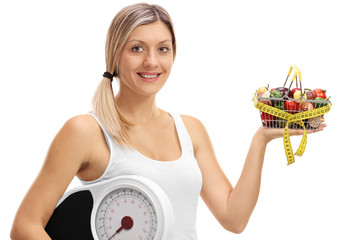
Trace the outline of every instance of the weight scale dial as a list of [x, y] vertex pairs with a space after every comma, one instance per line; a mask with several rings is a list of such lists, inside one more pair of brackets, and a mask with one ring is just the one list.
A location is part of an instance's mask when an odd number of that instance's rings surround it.
[[111, 192], [104, 198], [100, 204], [96, 214], [95, 224], [97, 235], [100, 240], [133, 239], [141, 239], [154, 240], [156, 234], [158, 217], [151, 201], [143, 194], [137, 190], [130, 188], [120, 188]]
[[134, 175], [124, 175], [100, 182], [79, 187], [69, 191], [61, 198], [45, 229], [49, 236], [54, 240], [76, 240], [80, 239], [95, 240], [121, 240], [125, 239], [134, 240], [167, 240], [172, 239], [174, 227], [174, 215], [171, 203], [165, 192], [154, 182], [147, 178]]

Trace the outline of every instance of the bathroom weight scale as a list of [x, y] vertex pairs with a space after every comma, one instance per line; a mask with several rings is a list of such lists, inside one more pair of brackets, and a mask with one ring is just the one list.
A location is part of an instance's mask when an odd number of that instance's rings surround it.
[[49, 236], [54, 240], [129, 240], [168, 240], [172, 239], [174, 224], [174, 216], [172, 207], [170, 201], [164, 191], [154, 182], [144, 177], [132, 175], [121, 176], [93, 184], [82, 186], [66, 192], [59, 202], [45, 229]]

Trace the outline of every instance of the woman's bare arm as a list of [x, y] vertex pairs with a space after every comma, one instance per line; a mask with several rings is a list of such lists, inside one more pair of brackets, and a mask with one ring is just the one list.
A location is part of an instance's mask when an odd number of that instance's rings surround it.
[[[258, 199], [260, 189], [261, 175], [266, 147], [268, 142], [275, 138], [279, 138], [283, 136], [283, 129], [271, 129], [260, 127], [253, 137], [242, 171], [241, 175], [235, 187], [233, 187], [220, 167], [216, 158], [214, 150], [209, 136], [203, 124], [198, 120], [188, 116], [183, 118], [194, 145], [195, 156], [198, 162], [203, 178], [203, 184], [201, 192], [201, 196], [212, 213], [223, 227], [228, 230], [235, 233], [240, 233], [244, 230], [251, 215]], [[290, 135], [302, 135], [304, 130], [289, 130]], [[322, 130], [327, 125], [322, 125], [318, 131], [311, 130], [306, 133], [311, 133]]]
[[88, 116], [81, 115], [73, 118], [66, 122], [54, 139], [50, 146], [42, 168], [37, 177], [25, 196], [19, 208], [14, 220], [11, 235], [11, 239], [28, 239], [40, 240], [50, 239], [44, 229], [56, 206], [58, 201], [61, 197], [74, 177], [81, 168], [90, 158], [93, 131], [89, 130], [93, 124]]

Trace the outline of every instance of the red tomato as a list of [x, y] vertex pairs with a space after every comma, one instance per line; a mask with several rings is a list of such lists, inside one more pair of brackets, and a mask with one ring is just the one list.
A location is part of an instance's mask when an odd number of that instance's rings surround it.
[[326, 99], [326, 93], [325, 95], [326, 91], [327, 90], [318, 89], [313, 90], [314, 94], [315, 92], [315, 97], [320, 97], [324, 99]]
[[289, 101], [291, 100], [285, 102], [285, 108], [287, 111], [288, 112], [292, 114], [297, 113], [299, 110], [299, 106], [300, 104], [295, 101]]
[[267, 127], [271, 126], [272, 122], [275, 120], [275, 116], [269, 114], [264, 112], [261, 112], [261, 118], [263, 125]]

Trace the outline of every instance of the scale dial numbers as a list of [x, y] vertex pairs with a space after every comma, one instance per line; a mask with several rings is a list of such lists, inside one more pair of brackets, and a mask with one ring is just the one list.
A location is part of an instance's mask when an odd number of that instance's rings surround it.
[[[157, 228], [157, 216], [153, 204], [148, 197], [139, 191], [133, 188], [128, 188], [119, 188], [112, 191], [105, 196], [97, 209], [95, 220], [95, 227], [99, 240], [116, 240], [123, 239], [146, 240], [151, 240], [155, 239]], [[132, 224], [127, 225], [126, 222], [132, 221]]]

